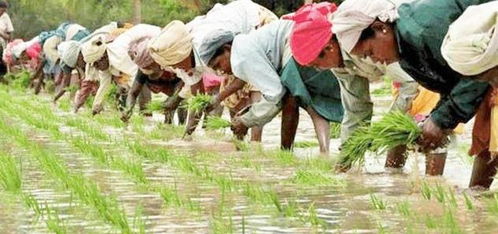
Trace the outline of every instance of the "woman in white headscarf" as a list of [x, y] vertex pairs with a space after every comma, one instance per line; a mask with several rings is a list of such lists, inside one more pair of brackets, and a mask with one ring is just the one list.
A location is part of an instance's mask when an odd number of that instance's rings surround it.
[[490, 89], [479, 109], [476, 115], [475, 120], [472, 145], [469, 154], [478, 156], [475, 161], [470, 186], [481, 185], [488, 186], [491, 182], [496, 173], [496, 165], [491, 162], [488, 157], [489, 153], [493, 159], [498, 155], [498, 32], [497, 28], [498, 24], [498, 1], [470, 7], [450, 26], [442, 45], [441, 49], [443, 57], [453, 69], [462, 74], [475, 77], [482, 81], [491, 83], [494, 88]]
[[[461, 74], [450, 67], [441, 54], [441, 46], [450, 24], [458, 18], [469, 5], [488, 2], [484, 0], [476, 1], [450, 0], [442, 1], [420, 0], [403, 4], [398, 8], [390, 0], [346, 0], [340, 6], [333, 19], [334, 30], [343, 48], [354, 55], [362, 57], [369, 57], [375, 62], [388, 64], [399, 62], [402, 68], [422, 86], [441, 95], [441, 99], [430, 115], [424, 122], [422, 129], [422, 136], [419, 142], [423, 149], [428, 151], [440, 148], [446, 141], [447, 136], [458, 124], [467, 122], [474, 116], [477, 108], [480, 104], [489, 88], [489, 85], [472, 80], [470, 76]], [[445, 156], [431, 162], [442, 172], [444, 168]]]

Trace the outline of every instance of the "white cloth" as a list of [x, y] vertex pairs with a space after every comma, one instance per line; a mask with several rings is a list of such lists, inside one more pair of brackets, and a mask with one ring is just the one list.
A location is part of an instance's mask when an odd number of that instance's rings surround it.
[[63, 42], [58, 45], [58, 52], [62, 62], [71, 68], [73, 68], [76, 66], [77, 60], [81, 50], [81, 45], [79, 42], [75, 41], [65, 41], [67, 42]]
[[90, 63], [91, 64], [101, 59], [104, 55], [106, 51], [107, 46], [105, 42], [105, 35], [107, 34], [100, 34], [93, 37], [89, 40], [85, 42], [81, 45], [81, 52], [86, 63]]
[[[203, 62], [199, 55], [199, 50], [206, 37], [212, 32], [220, 29], [232, 32], [233, 35], [246, 34], [254, 30], [269, 20], [267, 18], [272, 18], [267, 9], [249, 0], [236, 0], [225, 5], [217, 4], [205, 15], [196, 17], [195, 19], [186, 24], [192, 39], [195, 66], [192, 71], [184, 71], [180, 69], [175, 69], [176, 75], [188, 86], [198, 83], [202, 78], [202, 74], [215, 74], [215, 71], [207, 67]], [[273, 15], [273, 17], [276, 21], [277, 16]], [[190, 73], [193, 75], [188, 75]]]
[[285, 93], [285, 89], [281, 83], [279, 72], [288, 60], [289, 56], [284, 56], [288, 50], [288, 42], [290, 33], [293, 25], [293, 21], [283, 20], [277, 20], [261, 28], [246, 35], [240, 35], [236, 36], [233, 42], [231, 53], [231, 65], [233, 74], [240, 79], [246, 81], [260, 91], [267, 100], [274, 103], [278, 103]]
[[72, 40], [75, 35], [81, 30], [85, 30], [86, 28], [78, 24], [71, 24], [68, 28], [66, 32], [66, 36], [65, 41], [69, 41]]
[[498, 66], [498, 31], [496, 27], [498, 24], [498, 2], [495, 1], [487, 3], [468, 7], [460, 17], [450, 25], [448, 32], [442, 44], [441, 51], [443, 56], [452, 69], [464, 75], [469, 76], [477, 75], [494, 67]]
[[57, 36], [53, 36], [48, 39], [47, 39], [43, 45], [43, 52], [45, 55], [45, 57], [53, 67], [55, 64], [59, 58], [60, 58], [57, 50], [57, 46], [61, 43], [62, 39], [59, 37]]
[[360, 37], [363, 30], [367, 28], [377, 19], [383, 22], [394, 22], [398, 17], [396, 4], [389, 0], [346, 0], [340, 4], [337, 11], [333, 14], [332, 21], [333, 26], [332, 29], [336, 35], [342, 48], [349, 52], [354, 48]]
[[[0, 31], [4, 33], [10, 33], [14, 31], [14, 27], [13, 26], [9, 15], [5, 12], [0, 17]], [[6, 45], [7, 43], [4, 38], [0, 37], [0, 45], [4, 48], [6, 48]]]
[[149, 38], [158, 36], [161, 32], [161, 28], [152, 25], [144, 24], [140, 24], [131, 28], [122, 34], [117, 37], [113, 42], [107, 45], [107, 50], [110, 64], [116, 69], [122, 72], [131, 76], [137, 72], [138, 68], [129, 55], [128, 51], [132, 42], [139, 40], [143, 38]]

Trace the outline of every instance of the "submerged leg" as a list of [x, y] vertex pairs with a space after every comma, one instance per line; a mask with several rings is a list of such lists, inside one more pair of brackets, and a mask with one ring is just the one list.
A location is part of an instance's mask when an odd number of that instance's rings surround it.
[[431, 176], [439, 176], [443, 175], [446, 160], [447, 154], [446, 150], [445, 152], [432, 152], [426, 153], [426, 170], [425, 174]]
[[386, 168], [397, 168], [395, 169], [403, 168], [406, 162], [406, 153], [407, 149], [406, 145], [399, 145], [388, 151], [386, 160], [385, 165]]
[[310, 107], [306, 109], [310, 116], [313, 122], [318, 141], [319, 141], [320, 151], [320, 153], [327, 155], [328, 155], [329, 151], [330, 141], [330, 122], [318, 114], [315, 110]]
[[473, 167], [472, 174], [469, 185], [470, 188], [476, 188], [480, 187], [485, 189], [489, 189], [492, 183], [497, 172], [498, 160], [497, 158], [491, 159], [489, 151], [485, 151], [475, 157]]
[[291, 150], [295, 139], [297, 128], [299, 120], [299, 107], [295, 98], [287, 94], [283, 99], [282, 117], [281, 130], [281, 148], [284, 150]]

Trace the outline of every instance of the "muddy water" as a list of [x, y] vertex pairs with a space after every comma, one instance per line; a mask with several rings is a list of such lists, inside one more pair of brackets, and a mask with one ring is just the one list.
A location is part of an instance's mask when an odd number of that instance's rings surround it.
[[[427, 229], [424, 221], [409, 219], [394, 211], [395, 203], [408, 202], [416, 214], [444, 214], [444, 207], [437, 202], [424, 199], [420, 193], [421, 183], [426, 180], [424, 173], [425, 165], [423, 155], [411, 154], [403, 171], [389, 172], [383, 168], [385, 156], [368, 156], [364, 167], [345, 174], [335, 175], [337, 179], [344, 181], [344, 186], [314, 186], [285, 183], [296, 173], [296, 167], [291, 165], [280, 165], [255, 153], [237, 153], [228, 138], [199, 130], [190, 142], [176, 138], [167, 141], [151, 140], [151, 143], [180, 152], [205, 151], [216, 154], [212, 159], [192, 158], [197, 164], [237, 181], [248, 181], [274, 188], [281, 202], [292, 201], [303, 207], [315, 206], [318, 217], [326, 223], [326, 230], [275, 213], [270, 205], [257, 204], [238, 192], [225, 196], [216, 184], [191, 175], [167, 164], [144, 160], [142, 164], [147, 178], [155, 186], [174, 188], [181, 195], [199, 204], [202, 208], [199, 213], [172, 206], [166, 206], [158, 193], [141, 186], [122, 171], [100, 164], [90, 157], [81, 153], [66, 142], [53, 141], [44, 133], [25, 126], [32, 140], [44, 145], [54, 151], [72, 172], [82, 174], [96, 183], [104, 193], [110, 196], [116, 196], [132, 223], [137, 207], [143, 207], [142, 216], [148, 233], [200, 233], [213, 232], [213, 216], [233, 225], [233, 232], [268, 233], [298, 233], [323, 232], [357, 233], [377, 233], [384, 229], [390, 232], [421, 232], [440, 233], [441, 229]], [[35, 161], [21, 149], [14, 149], [10, 151], [23, 161], [23, 192], [31, 194], [42, 204], [46, 204], [56, 211], [72, 233], [113, 233], [118, 231], [98, 218], [93, 209], [83, 204], [45, 175]], [[455, 215], [463, 232], [490, 233], [498, 231], [496, 223], [490, 220], [485, 204], [474, 198], [476, 209], [472, 211], [465, 211], [462, 194], [469, 180], [471, 166], [465, 152], [470, 141], [470, 123], [465, 134], [456, 137], [457, 143], [451, 146], [444, 177], [428, 179], [431, 184], [437, 183], [455, 191], [458, 207]], [[0, 232], [5, 233], [42, 233], [49, 232], [45, 224], [35, 220], [33, 212], [7, 193], [0, 190], [0, 197], [7, 197], [0, 202]], [[265, 126], [262, 144], [265, 150], [277, 149], [280, 141], [280, 117]], [[303, 110], [296, 140], [296, 142], [315, 140], [313, 127], [309, 118]], [[125, 149], [101, 143], [107, 153], [124, 157], [134, 157]], [[318, 157], [318, 148], [295, 149], [295, 156], [301, 158]], [[384, 211], [375, 210], [371, 203], [371, 193], [387, 202], [388, 209]], [[126, 130], [109, 127], [102, 128], [118, 140], [130, 132], [130, 127]], [[388, 98], [377, 98], [375, 113], [381, 113], [387, 110]], [[163, 118], [158, 115], [146, 121], [145, 131], [151, 131]], [[333, 139], [331, 146], [332, 158], [338, 153], [339, 139]], [[242, 167], [239, 159], [245, 155], [254, 166]], [[72, 128], [61, 128], [61, 131], [77, 135], [82, 133]], [[54, 110], [59, 116], [71, 115]], [[224, 208], [222, 200], [228, 201]], [[4, 148], [8, 143], [0, 142]], [[306, 217], [306, 210], [300, 209]], [[227, 228], [219, 232], [228, 232]]]

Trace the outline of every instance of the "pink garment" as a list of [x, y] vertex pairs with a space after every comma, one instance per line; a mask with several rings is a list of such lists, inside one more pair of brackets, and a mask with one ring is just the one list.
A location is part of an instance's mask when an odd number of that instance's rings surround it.
[[204, 74], [202, 77], [203, 84], [205, 89], [207, 90], [220, 86], [222, 81], [225, 78], [212, 74]]
[[36, 59], [36, 60], [38, 59], [42, 49], [41, 44], [38, 42], [31, 45], [31, 46], [26, 49], [26, 52], [29, 57], [33, 60]]
[[290, 44], [293, 56], [298, 63], [302, 65], [307, 65], [316, 59], [331, 39], [333, 34], [332, 31], [332, 24], [327, 17], [337, 9], [337, 5], [327, 2], [320, 2], [322, 3], [308, 4], [302, 7], [292, 15], [287, 15], [283, 18], [295, 21], [290, 38]]
[[2, 58], [6, 65], [10, 66], [14, 64], [14, 55], [12, 49], [16, 46], [21, 44], [25, 42], [21, 39], [15, 39], [15, 40], [7, 44], [7, 45], [3, 53], [3, 57]]

